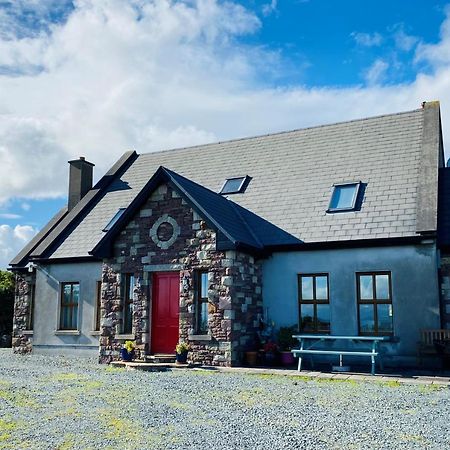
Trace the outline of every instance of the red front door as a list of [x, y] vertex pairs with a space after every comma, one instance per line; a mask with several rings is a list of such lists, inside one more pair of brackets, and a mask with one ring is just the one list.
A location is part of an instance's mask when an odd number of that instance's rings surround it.
[[180, 276], [178, 272], [163, 272], [159, 273], [154, 273], [153, 277], [152, 304], [152, 314], [151, 319], [152, 323], [151, 338], [151, 350], [153, 354], [158, 353], [174, 353], [176, 344], [177, 344], [179, 335], [179, 300]]

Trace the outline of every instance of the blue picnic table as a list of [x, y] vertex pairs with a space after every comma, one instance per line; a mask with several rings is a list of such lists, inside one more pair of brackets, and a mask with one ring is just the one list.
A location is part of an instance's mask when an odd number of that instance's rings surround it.
[[[387, 336], [342, 336], [301, 334], [303, 335], [293, 335], [293, 337], [299, 340], [300, 348], [291, 350], [294, 356], [298, 358], [298, 370], [301, 371], [302, 357], [304, 355], [311, 355], [315, 354], [322, 355], [339, 355], [339, 362], [341, 368], [343, 355], [362, 356], [371, 357], [371, 372], [373, 376], [375, 373], [375, 365], [376, 359], [379, 355], [378, 348], [378, 342], [386, 341], [391, 338]], [[326, 341], [337, 342], [345, 341], [350, 342], [362, 342], [370, 344], [370, 350], [337, 349], [328, 350], [323, 348], [314, 348], [318, 344]]]

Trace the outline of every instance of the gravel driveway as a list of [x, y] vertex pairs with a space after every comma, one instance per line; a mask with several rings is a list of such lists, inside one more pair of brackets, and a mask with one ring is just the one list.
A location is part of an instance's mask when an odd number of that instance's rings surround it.
[[0, 351], [0, 449], [262, 449], [266, 450], [289, 449], [450, 449], [450, 389], [437, 386], [410, 386], [393, 383], [332, 381], [326, 380], [310, 381], [297, 377], [250, 375], [184, 370], [160, 373], [128, 371], [98, 365], [92, 361], [72, 358], [40, 356], [15, 356], [7, 348]]

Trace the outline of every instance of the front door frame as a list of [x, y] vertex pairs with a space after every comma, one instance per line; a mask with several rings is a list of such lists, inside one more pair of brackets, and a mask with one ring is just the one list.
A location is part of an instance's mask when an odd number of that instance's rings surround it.
[[[153, 310], [154, 301], [155, 277], [159, 274], [177, 274], [180, 280], [180, 274], [181, 268], [177, 267], [180, 265], [159, 265], [155, 266], [155, 270], [148, 270], [148, 275], [151, 280], [151, 285], [149, 291], [150, 297], [149, 306], [148, 304], [150, 322], [148, 331], [149, 335], [149, 342], [148, 351], [150, 355], [155, 353], [153, 350], [154, 317]], [[179, 338], [180, 329], [179, 312], [179, 296], [178, 298], [178, 340]]]

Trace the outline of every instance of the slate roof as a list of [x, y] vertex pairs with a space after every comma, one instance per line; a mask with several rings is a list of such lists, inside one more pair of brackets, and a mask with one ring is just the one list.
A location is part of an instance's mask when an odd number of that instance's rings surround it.
[[92, 251], [93, 255], [101, 257], [110, 256], [111, 244], [116, 237], [139, 210], [153, 191], [162, 183], [169, 183], [193, 209], [215, 229], [221, 234], [217, 246], [219, 250], [239, 249], [251, 252], [260, 252], [272, 246], [295, 245], [301, 244], [300, 240], [223, 196], [204, 187], [168, 169], [161, 166], [151, 178], [139, 194], [109, 231]]
[[[442, 165], [439, 106], [438, 102], [431, 102], [423, 108], [411, 111], [255, 137], [138, 155], [126, 170], [104, 189], [101, 197], [94, 208], [87, 212], [77, 226], [58, 239], [58, 248], [46, 252], [34, 252], [35, 256], [58, 258], [87, 256], [104, 236], [102, 230], [119, 208], [127, 207], [161, 165], [215, 192], [219, 191], [226, 178], [249, 175], [253, 178], [244, 193], [227, 196], [234, 202], [289, 233], [306, 243], [350, 241], [385, 238], [417, 237], [417, 231], [435, 231], [437, 210], [437, 163]], [[334, 183], [360, 181], [367, 185], [360, 211], [326, 214]]]

